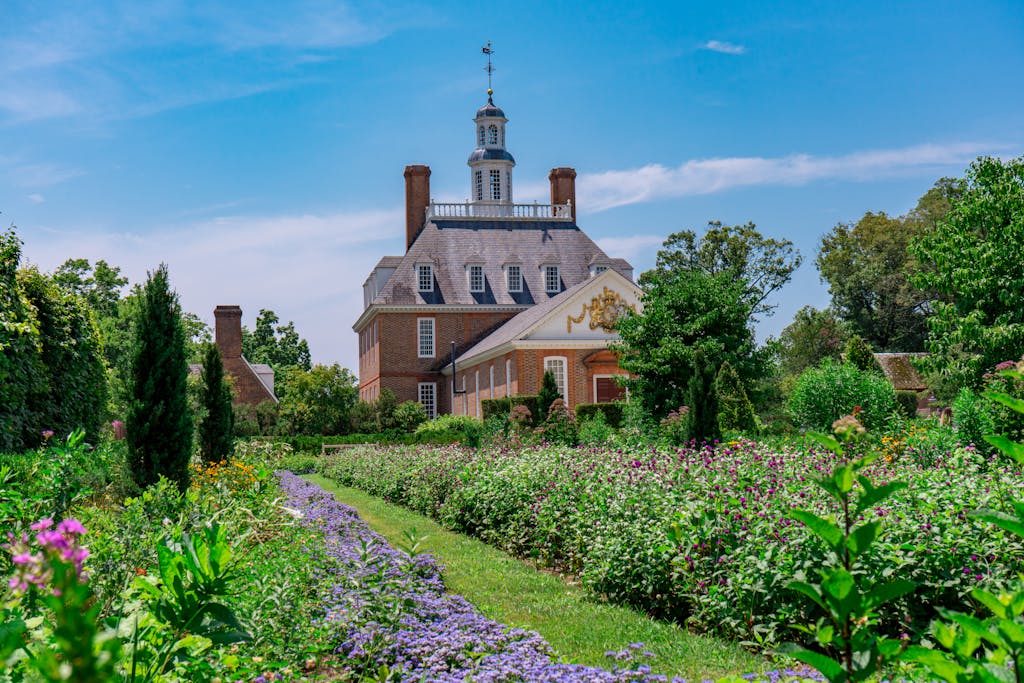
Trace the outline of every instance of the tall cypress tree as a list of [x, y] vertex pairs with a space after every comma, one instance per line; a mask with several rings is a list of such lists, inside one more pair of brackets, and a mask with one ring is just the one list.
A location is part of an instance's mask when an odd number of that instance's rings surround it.
[[748, 435], [752, 434], [756, 428], [755, 412], [738, 374], [728, 361], [724, 361], [719, 370], [715, 385], [719, 407], [718, 417], [720, 428], [724, 429], [741, 431]]
[[154, 273], [149, 273], [135, 325], [135, 340], [131, 369], [130, 404], [126, 418], [127, 440], [129, 452], [129, 468], [136, 483], [143, 488], [156, 483], [161, 475], [177, 484], [184, 491], [189, 483], [189, 463], [192, 449], [193, 427], [187, 396], [187, 368], [184, 333], [177, 295], [170, 288], [166, 264], [161, 264]]
[[710, 359], [704, 351], [698, 348], [693, 354], [691, 378], [688, 385], [690, 438], [700, 442], [712, 443], [721, 436], [718, 418], [719, 408], [715, 384], [716, 366], [713, 359]]
[[537, 425], [541, 425], [547, 418], [552, 403], [561, 396], [555, 377], [551, 371], [545, 371], [542, 377], [541, 387], [538, 393], [538, 410], [539, 414], [535, 421]]
[[199, 427], [200, 451], [203, 461], [207, 463], [219, 462], [227, 459], [233, 449], [233, 423], [232, 396], [230, 388], [224, 380], [224, 371], [220, 351], [215, 344], [211, 343], [206, 346], [203, 360], [202, 387], [201, 401], [206, 413]]

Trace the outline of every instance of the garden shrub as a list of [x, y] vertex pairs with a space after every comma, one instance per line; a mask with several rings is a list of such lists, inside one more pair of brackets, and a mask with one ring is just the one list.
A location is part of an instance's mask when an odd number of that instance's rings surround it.
[[487, 399], [481, 400], [481, 414], [482, 418], [486, 423], [492, 416], [502, 416], [507, 417], [511, 411], [512, 403], [510, 397], [501, 397], [503, 398]]
[[[461, 440], [463, 444], [472, 447], [479, 447], [483, 431], [483, 423], [478, 419], [470, 416], [445, 414], [423, 423], [416, 428], [415, 435], [418, 442], [444, 442], [454, 440]], [[453, 435], [457, 439], [452, 439]]]
[[403, 432], [412, 433], [423, 423], [427, 421], [427, 416], [426, 411], [423, 405], [417, 401], [406, 401], [399, 404], [396, 408], [393, 417], [396, 429]]
[[718, 421], [719, 405], [715, 383], [716, 365], [701, 350], [694, 354], [693, 366], [688, 389], [690, 411], [687, 419], [689, 432], [688, 438], [697, 442], [712, 443], [720, 438], [721, 433]]
[[511, 407], [510, 415], [514, 411], [517, 406], [525, 407], [529, 413], [531, 421], [530, 425], [536, 425], [540, 423], [540, 395], [529, 395], [523, 394], [510, 397]]
[[199, 426], [200, 456], [205, 463], [215, 463], [227, 459], [233, 449], [233, 423], [234, 419], [231, 390], [225, 380], [223, 364], [219, 349], [214, 343], [208, 343], [203, 358], [201, 402], [204, 409], [204, 415]]
[[859, 417], [869, 430], [883, 430], [899, 407], [892, 384], [881, 375], [861, 370], [849, 363], [839, 363], [827, 358], [819, 367], [806, 369], [798, 378], [789, 401], [789, 407], [795, 422], [802, 428], [820, 431], [828, 431], [833, 421], [845, 415], [853, 413], [856, 407], [860, 406]]
[[574, 415], [562, 399], [558, 398], [553, 401], [544, 422], [538, 431], [540, 436], [548, 442], [570, 446], [575, 446], [577, 442], [577, 426]]
[[918, 400], [918, 393], [911, 390], [896, 390], [896, 399], [902, 413], [907, 419], [912, 419], [917, 416]]
[[537, 396], [537, 410], [533, 412], [536, 424], [541, 424], [546, 420], [548, 412], [553, 402], [557, 399], [561, 397], [554, 375], [549, 371], [545, 371], [543, 375], [540, 390]]
[[844, 353], [845, 361], [853, 365], [860, 370], [875, 373], [884, 376], [884, 372], [866, 341], [858, 335], [853, 335], [847, 342]]
[[718, 416], [720, 429], [737, 431], [747, 434], [756, 433], [756, 420], [753, 406], [744, 388], [741, 379], [732, 366], [727, 361], [723, 362], [716, 378], [715, 385], [719, 405]]
[[578, 440], [581, 445], [594, 446], [603, 446], [612, 443], [616, 440], [616, 433], [614, 428], [608, 424], [603, 411], [599, 410], [593, 412], [591, 416], [583, 419], [578, 419]]
[[994, 412], [992, 403], [983, 398], [968, 387], [964, 387], [957, 395], [952, 407], [954, 432], [962, 445], [972, 445], [982, 453], [991, 453], [993, 448], [984, 440], [984, 436], [996, 433]]
[[623, 404], [618, 402], [608, 402], [604, 403], [582, 403], [577, 405], [575, 409], [576, 420], [580, 423], [594, 418], [598, 415], [601, 415], [604, 422], [612, 428], [617, 429], [622, 425], [623, 419]]
[[[1017, 398], [1024, 398], [1024, 381], [1013, 377], [1002, 375], [1003, 371], [1018, 371], [1024, 368], [1024, 361], [1005, 361], [998, 364], [991, 372], [984, 375], [983, 392], [993, 392], [1005, 394]], [[1024, 441], [1024, 415], [999, 402], [989, 401], [989, 411], [993, 419], [994, 434], [999, 434], [1018, 442]]]

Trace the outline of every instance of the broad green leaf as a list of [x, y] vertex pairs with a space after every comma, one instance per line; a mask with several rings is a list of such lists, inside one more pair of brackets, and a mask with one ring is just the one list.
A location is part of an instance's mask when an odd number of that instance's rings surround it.
[[980, 510], [969, 513], [970, 516], [993, 524], [1020, 537], [1024, 538], [1024, 521], [1017, 517], [1012, 516], [1000, 511], [985, 509]]
[[986, 662], [977, 669], [977, 673], [982, 674], [982, 679], [988, 683], [1016, 683], [1016, 679], [1012, 670], [1004, 665], [995, 664]]
[[1020, 464], [1024, 465], [1024, 444], [1015, 442], [1005, 436], [997, 435], [983, 436], [986, 441], [994, 446], [1007, 456], [1013, 459]]
[[1024, 400], [1016, 398], [1005, 393], [999, 392], [986, 391], [982, 393], [984, 397], [1004, 405], [1019, 413], [1024, 413]]
[[815, 635], [819, 644], [826, 645], [832, 642], [834, 635], [834, 627], [830, 625], [825, 625], [818, 629]]
[[858, 499], [856, 507], [856, 514], [858, 514], [882, 501], [897, 491], [907, 487], [907, 483], [896, 481], [887, 483], [879, 487], [872, 486], [866, 477], [860, 477], [859, 480], [865, 491]]
[[822, 598], [820, 588], [817, 586], [806, 582], [796, 581], [792, 581], [786, 586], [790, 589], [801, 593], [809, 598], [821, 607], [826, 610], [828, 609]]
[[919, 646], [909, 646], [900, 659], [904, 661], [915, 662], [923, 665], [933, 674], [947, 683], [959, 683], [959, 677], [964, 671], [963, 667], [948, 657], [945, 653]]
[[999, 648], [1000, 644], [998, 635], [990, 631], [982, 621], [972, 616], [957, 612], [946, 612], [946, 617], [963, 627], [966, 632], [972, 633], [995, 646]]
[[1008, 613], [1008, 608], [997, 596], [987, 591], [980, 589], [975, 589], [971, 591], [971, 596], [990, 610], [992, 614], [1001, 619], [1013, 618]]
[[841, 545], [843, 538], [843, 533], [835, 524], [816, 515], [806, 510], [795, 509], [790, 511], [790, 517], [802, 523], [806, 526], [814, 533], [838, 552], [841, 550]]
[[855, 478], [853, 467], [849, 465], [837, 468], [832, 477], [839, 492], [843, 494], [849, 493], [853, 490]]
[[845, 683], [847, 679], [847, 674], [840, 663], [822, 654], [811, 651], [792, 643], [786, 643], [778, 648], [777, 652], [787, 655], [811, 666], [818, 670], [831, 683]]
[[874, 586], [865, 596], [865, 608], [872, 610], [896, 598], [914, 591], [916, 587], [915, 583], [908, 580], [899, 579], [885, 584]]
[[842, 620], [860, 609], [860, 596], [852, 575], [844, 569], [838, 569], [831, 572], [823, 581], [821, 586], [824, 599], [830, 604], [832, 614]]
[[847, 546], [854, 558], [866, 551], [877, 538], [881, 528], [881, 522], [876, 521], [863, 524], [853, 530], [847, 542]]
[[1000, 633], [1008, 644], [1015, 646], [1009, 649], [1017, 649], [1024, 646], [1024, 626], [1014, 620], [1002, 619], [997, 624], [997, 628]]
[[822, 433], [810, 432], [806, 435], [837, 455], [842, 455], [842, 447], [838, 440], [833, 436]]

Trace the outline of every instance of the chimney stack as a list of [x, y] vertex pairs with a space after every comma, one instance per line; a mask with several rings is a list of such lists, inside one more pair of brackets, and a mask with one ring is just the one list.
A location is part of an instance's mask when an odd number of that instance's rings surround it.
[[406, 183], [406, 250], [408, 251], [424, 224], [426, 209], [430, 201], [430, 190], [429, 179], [431, 172], [429, 167], [425, 165], [410, 165], [405, 168], [404, 175]]
[[559, 167], [551, 170], [549, 176], [552, 204], [560, 205], [564, 205], [567, 201], [571, 202], [571, 214], [574, 223], [576, 219], [576, 205], [575, 184], [576, 172], [573, 168], [565, 167]]
[[242, 354], [242, 342], [241, 321], [242, 311], [239, 305], [217, 305], [214, 311], [215, 321], [215, 342], [221, 354], [223, 360], [240, 359]]

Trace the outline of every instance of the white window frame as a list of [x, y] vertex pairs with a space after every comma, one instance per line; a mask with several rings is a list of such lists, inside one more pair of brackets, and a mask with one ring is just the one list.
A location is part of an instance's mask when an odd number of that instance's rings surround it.
[[[417, 288], [419, 292], [434, 292], [434, 283], [433, 264], [416, 264], [417, 284]], [[425, 288], [423, 287], [426, 273], [426, 278], [429, 283], [429, 287]]]
[[506, 358], [505, 367], [505, 374], [506, 396], [511, 396], [511, 360]]
[[494, 124], [489, 124], [487, 132], [487, 144], [494, 145], [498, 145], [499, 137], [498, 126]]
[[[545, 292], [549, 294], [554, 294], [561, 291], [561, 286], [560, 267], [557, 265], [544, 265], [543, 267]], [[553, 272], [554, 288], [552, 288], [552, 274]]]
[[490, 169], [488, 178], [489, 182], [489, 199], [493, 201], [499, 201], [502, 199], [501, 184], [501, 171], [496, 169]]
[[[469, 283], [469, 291], [472, 293], [482, 293], [486, 291], [486, 279], [484, 271], [484, 266], [480, 264], [469, 264], [467, 267], [467, 275]], [[475, 283], [475, 274], [479, 275], [478, 279]]]
[[479, 417], [481, 413], [480, 377], [480, 373], [478, 368], [475, 372], [475, 383], [474, 387], [475, 403], [475, 416]]
[[556, 384], [559, 384], [560, 397], [568, 404], [567, 389], [567, 382], [568, 368], [567, 357], [563, 356], [546, 356], [544, 359], [544, 369], [545, 373], [552, 369], [548, 366], [554, 363], [561, 363], [562, 375], [560, 383], [557, 373], [551, 373], [555, 376]]
[[485, 127], [481, 124], [478, 131], [478, 147], [484, 147], [485, 143]]
[[492, 362], [489, 368], [489, 398], [494, 400], [495, 371], [494, 365]]
[[483, 200], [483, 192], [484, 192], [482, 171], [478, 169], [475, 173], [475, 188], [476, 198], [479, 202]]
[[[418, 384], [418, 400], [420, 404], [424, 406], [428, 419], [434, 419], [437, 415], [437, 383], [422, 382]], [[425, 390], [428, 390], [425, 396]]]
[[[435, 355], [435, 318], [417, 318], [417, 350], [419, 358], [433, 358]], [[423, 334], [429, 330], [429, 340]], [[429, 347], [427, 345], [428, 341]]]
[[[511, 293], [522, 293], [524, 280], [523, 277], [523, 273], [521, 264], [508, 264], [506, 267], [506, 276], [508, 291]], [[516, 273], [516, 282], [514, 284], [512, 274], [514, 270]]]

